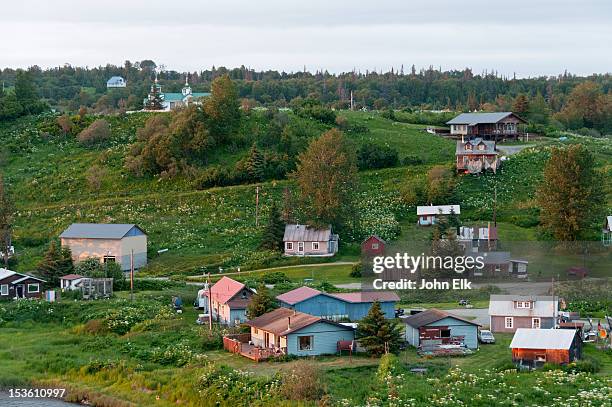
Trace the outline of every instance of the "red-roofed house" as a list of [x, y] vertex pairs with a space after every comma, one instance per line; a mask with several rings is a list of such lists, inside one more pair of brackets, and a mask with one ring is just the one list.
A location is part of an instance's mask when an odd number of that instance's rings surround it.
[[69, 275], [65, 275], [60, 278], [60, 288], [63, 290], [73, 290], [78, 289], [78, 286], [81, 281], [83, 281], [83, 276], [76, 274], [67, 274]]
[[[215, 320], [222, 324], [231, 326], [238, 325], [247, 320], [246, 315], [246, 309], [251, 300], [254, 291], [243, 284], [228, 277], [224, 276], [216, 283], [211, 288], [211, 295], [212, 315]], [[207, 306], [204, 311], [208, 312]]]
[[334, 321], [345, 320], [361, 320], [368, 312], [375, 300], [380, 303], [382, 310], [387, 318], [394, 318], [395, 314], [395, 305], [399, 300], [399, 296], [394, 292], [376, 291], [368, 291], [349, 293], [327, 293], [308, 287], [300, 287], [276, 297], [282, 307], [288, 308]]

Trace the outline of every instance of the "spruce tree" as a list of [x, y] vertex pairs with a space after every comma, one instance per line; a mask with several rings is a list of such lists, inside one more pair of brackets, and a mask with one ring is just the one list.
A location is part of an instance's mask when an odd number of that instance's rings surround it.
[[385, 353], [398, 351], [401, 340], [401, 331], [399, 326], [392, 321], [386, 319], [379, 302], [375, 301], [372, 305], [367, 315], [359, 322], [357, 330], [357, 337], [361, 345], [372, 355], [381, 355]]
[[155, 81], [155, 83], [152, 86], [147, 100], [145, 104], [145, 110], [163, 110], [163, 99], [161, 95], [160, 89]]
[[257, 182], [262, 181], [264, 177], [264, 166], [265, 164], [263, 156], [258, 149], [254, 142], [251, 148], [249, 154], [245, 167], [247, 173], [250, 180]]
[[276, 304], [268, 289], [263, 282], [258, 286], [256, 294], [254, 294], [246, 310], [246, 314], [249, 319], [255, 318], [273, 310], [277, 308]]
[[282, 251], [285, 225], [283, 221], [279, 210], [275, 202], [273, 202], [270, 211], [268, 221], [263, 232], [260, 247], [265, 249]]
[[60, 277], [74, 272], [74, 265], [73, 263], [70, 249], [58, 246], [56, 242], [52, 241], [42, 261], [38, 264], [37, 269], [38, 273], [46, 282], [47, 287], [58, 287]]

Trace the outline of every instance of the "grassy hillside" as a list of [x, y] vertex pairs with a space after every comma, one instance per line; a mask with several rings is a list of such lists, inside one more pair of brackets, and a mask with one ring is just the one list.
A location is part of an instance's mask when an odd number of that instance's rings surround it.
[[[165, 179], [160, 177], [136, 178], [124, 170], [123, 159], [138, 128], [143, 126], [148, 114], [105, 117], [111, 125], [112, 138], [102, 146], [91, 148], [82, 147], [72, 136], [53, 136], [45, 133], [44, 125], [49, 119], [29, 118], [0, 127], [0, 162], [17, 207], [14, 240], [19, 256], [18, 270], [31, 270], [39, 260], [47, 244], [72, 222], [122, 222], [139, 224], [148, 232], [152, 259], [150, 269], [155, 274], [197, 274], [204, 270], [240, 266], [244, 269], [286, 264], [275, 253], [257, 251], [260, 228], [255, 227], [255, 184], [196, 190], [192, 181], [184, 177]], [[428, 234], [414, 229], [414, 209], [403, 204], [399, 191], [406, 180], [424, 175], [432, 164], [453, 164], [454, 142], [425, 133], [422, 126], [398, 123], [369, 112], [341, 112], [353, 130], [345, 132], [358, 146], [370, 143], [390, 146], [398, 151], [400, 158], [416, 157], [423, 163], [403, 167], [361, 172], [358, 206], [360, 220], [358, 236], [342, 236], [342, 255], [350, 260], [358, 257], [357, 247], [348, 242], [357, 241], [366, 233], [394, 236], [401, 232], [401, 239], [426, 239]], [[457, 194], [464, 221], [476, 223], [491, 220], [493, 188], [497, 186], [500, 232], [512, 240], [534, 239], [538, 213], [533, 200], [535, 186], [539, 182], [548, 147], [537, 146], [511, 157], [496, 175], [460, 176]], [[266, 135], [266, 123], [263, 113], [252, 112], [244, 121], [241, 132], [245, 141], [238, 146], [222, 148], [210, 157], [212, 163], [231, 167], [248, 149], [253, 140]], [[612, 143], [608, 140], [573, 138], [570, 142], [583, 142], [596, 154], [597, 162], [609, 174], [612, 169]], [[279, 199], [288, 180], [261, 182], [261, 219], [265, 219], [270, 203]], [[318, 122], [290, 115], [291, 123], [306, 135], [303, 144], [329, 127]], [[87, 185], [87, 171], [94, 163], [105, 170], [99, 190], [94, 191]], [[158, 256], [156, 251], [163, 248], [170, 251]]]

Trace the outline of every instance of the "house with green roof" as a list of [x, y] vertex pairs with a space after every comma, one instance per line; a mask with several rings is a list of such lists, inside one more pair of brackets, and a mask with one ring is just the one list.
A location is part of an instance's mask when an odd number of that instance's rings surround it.
[[144, 99], [143, 104], [146, 108], [147, 102], [153, 98], [153, 86], [156, 87], [162, 100], [163, 111], [169, 111], [192, 104], [201, 104], [201, 99], [211, 95], [211, 93], [205, 92], [193, 92], [188, 83], [188, 78], [186, 77], [185, 85], [182, 89], [181, 93], [177, 93], [163, 92], [161, 85], [159, 85], [156, 78], [148, 97]]

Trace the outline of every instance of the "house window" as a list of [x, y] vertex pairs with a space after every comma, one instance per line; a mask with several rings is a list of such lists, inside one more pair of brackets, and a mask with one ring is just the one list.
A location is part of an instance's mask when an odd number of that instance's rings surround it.
[[506, 317], [505, 320], [505, 328], [508, 329], [512, 329], [513, 327], [513, 317]]
[[293, 250], [293, 242], [286, 242], [286, 250]]
[[536, 329], [540, 329], [541, 327], [541, 322], [540, 318], [533, 318], [532, 321], [532, 328]]
[[298, 252], [303, 252], [304, 250], [304, 242], [298, 242]]
[[372, 243], [372, 249], [375, 250], [379, 249], [379, 244], [377, 243]]
[[319, 242], [312, 242], [312, 250], [317, 250], [318, 252], [319, 248]]
[[116, 260], [115, 256], [104, 256], [103, 261], [103, 263], [112, 263], [116, 262]]
[[243, 290], [241, 294], [241, 298], [244, 299], [248, 298], [247, 297], [247, 291], [245, 290]]
[[451, 336], [451, 330], [449, 329], [441, 329], [440, 332], [440, 337], [443, 338], [450, 338]]
[[258, 329], [257, 328], [253, 328], [253, 334], [257, 335], [258, 333]]
[[313, 336], [299, 336], [298, 339], [298, 347], [300, 351], [308, 351], [313, 350], [313, 346], [314, 338]]
[[38, 293], [39, 291], [39, 285], [38, 283], [34, 283], [32, 284], [28, 284], [27, 287], [28, 293]]
[[2, 284], [4, 285], [0, 285], [0, 295], [8, 295], [9, 293], [9, 289], [7, 284]]

